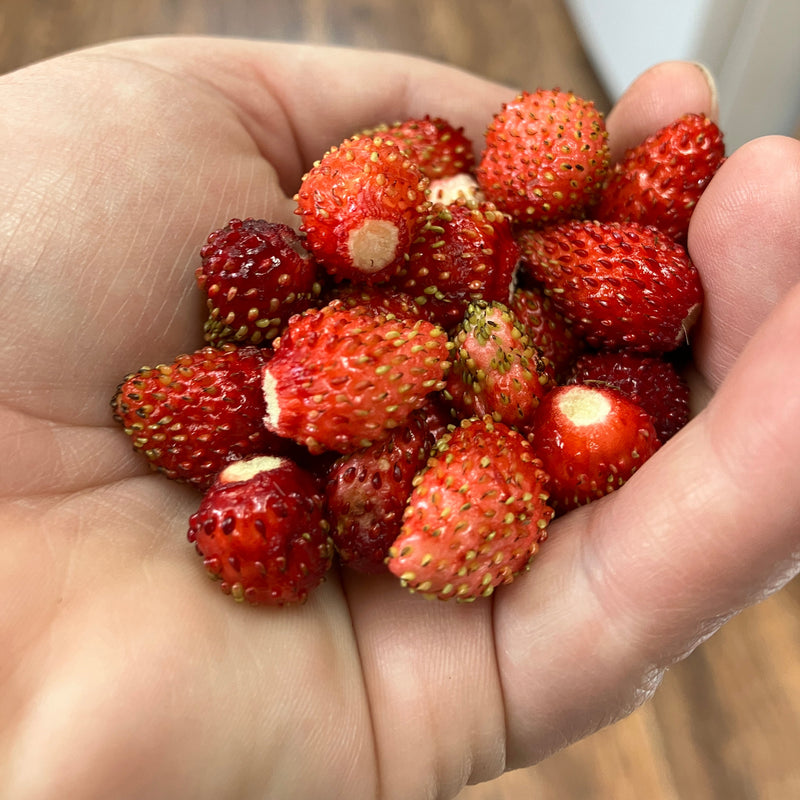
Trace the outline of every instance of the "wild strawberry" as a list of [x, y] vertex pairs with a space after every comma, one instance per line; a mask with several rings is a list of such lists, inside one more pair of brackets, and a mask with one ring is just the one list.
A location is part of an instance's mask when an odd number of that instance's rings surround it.
[[252, 604], [281, 605], [305, 602], [309, 592], [321, 583], [332, 562], [333, 548], [323, 510], [323, 499], [313, 478], [289, 459], [269, 456], [257, 456], [227, 465], [204, 497], [199, 508], [190, 518], [188, 538], [204, 558], [204, 566], [211, 577], [220, 581], [221, 589], [239, 602], [246, 601]]
[[385, 135], [399, 143], [426, 177], [433, 180], [471, 171], [475, 160], [472, 141], [465, 135], [463, 128], [456, 128], [446, 120], [438, 117], [425, 116], [421, 119], [410, 119], [390, 125], [383, 125], [370, 131], [365, 131], [365, 135]]
[[413, 296], [427, 318], [448, 329], [460, 321], [470, 301], [481, 299], [508, 303], [521, 253], [512, 231], [509, 219], [490, 203], [471, 203], [457, 202], [449, 206], [435, 205], [419, 235], [411, 247], [408, 259], [393, 283], [403, 291]]
[[509, 309], [502, 304], [479, 301], [470, 305], [465, 318], [454, 337], [453, 365], [447, 383], [447, 394], [462, 417], [490, 415], [494, 420], [523, 430], [531, 423], [533, 414], [541, 399], [554, 384], [552, 367], [531, 342], [524, 328]]
[[436, 447], [424, 470], [416, 477], [400, 534], [390, 549], [389, 570], [413, 591], [446, 599], [470, 600], [491, 594], [498, 585], [509, 583], [528, 566], [545, 538], [547, 526], [552, 514], [544, 487], [547, 477], [530, 445], [522, 435], [504, 425], [485, 418], [464, 421]]
[[585, 385], [556, 387], [543, 398], [536, 412], [530, 431], [533, 449], [549, 476], [547, 486], [554, 509], [560, 513], [604, 496], [624, 484], [631, 476], [659, 447], [659, 441], [651, 418], [643, 409], [614, 389]]
[[663, 444], [688, 422], [690, 413], [688, 384], [672, 363], [660, 357], [649, 357], [636, 354], [599, 352], [582, 354], [574, 364], [568, 382], [612, 387], [643, 408], [652, 417], [659, 440]]
[[603, 116], [591, 102], [558, 90], [539, 90], [535, 92], [524, 92], [503, 106], [488, 127], [484, 150], [476, 172], [478, 183], [488, 199], [521, 223], [543, 223], [581, 215], [585, 208], [593, 204], [606, 176], [608, 165], [607, 133]]
[[431, 203], [439, 203], [446, 206], [458, 202], [465, 202], [469, 204], [484, 203], [486, 199], [479, 187], [477, 181], [472, 173], [460, 173], [450, 176], [436, 179], [431, 181], [428, 195]]
[[289, 444], [265, 431], [262, 423], [264, 404], [261, 388], [262, 369], [268, 358], [268, 352], [255, 347], [226, 345], [222, 348], [205, 347], [195, 352], [179, 356], [173, 363], [141, 368], [126, 377], [117, 389], [111, 403], [115, 420], [120, 423], [131, 438], [135, 449], [146, 456], [152, 468], [172, 479], [191, 484], [203, 490], [209, 486], [220, 469], [232, 460], [260, 452], [284, 452]]
[[296, 197], [297, 213], [301, 218], [301, 230], [305, 232], [307, 246], [326, 270], [337, 279], [347, 278], [368, 283], [376, 283], [386, 280], [398, 271], [424, 219], [429, 204], [425, 197], [428, 180], [394, 140], [378, 135], [373, 137], [355, 136], [330, 149], [304, 176]]
[[525, 255], [525, 267], [553, 300], [555, 306], [571, 323], [574, 331], [597, 349], [624, 349], [655, 354], [672, 350], [687, 341], [689, 331], [700, 314], [703, 292], [699, 275], [685, 249], [669, 237], [653, 228], [631, 223], [603, 223], [573, 220], [539, 230], [529, 229], [517, 234]]
[[230, 342], [260, 344], [277, 336], [290, 316], [312, 305], [320, 294], [320, 285], [317, 281], [317, 265], [293, 229], [286, 225], [249, 218], [231, 220], [225, 227], [211, 233], [200, 251], [201, 264], [196, 271], [197, 283], [206, 296], [209, 315], [205, 327], [205, 340], [214, 345]]
[[575, 358], [584, 348], [584, 343], [573, 331], [570, 323], [553, 307], [553, 302], [538, 285], [517, 286], [512, 299], [509, 308], [525, 329], [533, 345], [540, 349], [543, 355], [552, 365], [556, 379], [560, 380], [571, 365]]
[[372, 286], [344, 282], [333, 287], [327, 296], [328, 300], [339, 300], [346, 308], [368, 310], [407, 319], [413, 319], [422, 317], [422, 310], [411, 296], [388, 284], [383, 284]]
[[388, 437], [391, 429], [404, 424], [412, 411], [422, 406], [428, 393], [442, 389], [449, 365], [449, 343], [442, 329], [425, 320], [409, 320], [359, 307], [349, 308], [335, 299], [322, 309], [304, 313], [290, 320], [286, 333], [277, 341], [275, 354], [263, 370], [263, 387], [266, 404], [265, 424], [268, 430], [303, 444], [313, 453], [329, 450], [350, 452]]
[[721, 131], [713, 121], [701, 114], [687, 114], [648, 138], [638, 146], [631, 148], [615, 166], [604, 187], [594, 214], [597, 219], [605, 221], [632, 222], [654, 226], [681, 242], [685, 241], [691, 216], [698, 200], [725, 157], [725, 147]]
[[421, 411], [411, 414], [406, 424], [391, 431], [389, 438], [339, 458], [330, 471], [325, 489], [326, 506], [334, 545], [342, 563], [360, 572], [377, 573], [387, 571], [385, 562], [389, 548], [399, 534], [403, 513], [412, 489], [412, 479], [426, 462], [434, 442]]

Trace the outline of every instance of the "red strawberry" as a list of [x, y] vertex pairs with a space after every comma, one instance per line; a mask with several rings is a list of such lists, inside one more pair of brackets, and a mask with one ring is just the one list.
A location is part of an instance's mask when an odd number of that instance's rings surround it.
[[460, 321], [470, 301], [480, 299], [509, 302], [521, 253], [512, 231], [509, 219], [490, 203], [473, 203], [457, 202], [449, 206], [435, 205], [416, 241], [412, 244], [407, 262], [392, 283], [415, 298], [426, 317], [448, 329]]
[[649, 357], [632, 353], [584, 353], [578, 358], [573, 366], [569, 382], [611, 387], [617, 390], [639, 405], [652, 417], [659, 440], [664, 443], [689, 421], [689, 385], [673, 364], [660, 357]]
[[188, 538], [196, 547], [210, 576], [221, 581], [221, 589], [238, 601], [254, 604], [281, 605], [305, 602], [309, 592], [321, 583], [332, 562], [333, 548], [323, 510], [323, 499], [313, 478], [289, 459], [269, 456], [258, 456], [233, 463], [224, 469], [204, 497], [197, 512], [190, 517]]
[[571, 365], [575, 358], [584, 348], [584, 342], [573, 332], [571, 324], [553, 307], [553, 302], [539, 286], [530, 285], [516, 288], [509, 308], [526, 330], [532, 344], [541, 350], [543, 356], [550, 361], [557, 379], [561, 377]]
[[132, 438], [134, 448], [146, 456], [152, 468], [164, 473], [167, 477], [205, 489], [227, 462], [258, 452], [284, 452], [289, 445], [263, 429], [264, 402], [261, 387], [262, 370], [269, 353], [255, 347], [227, 345], [220, 349], [209, 347], [178, 357], [173, 363], [142, 368], [123, 379], [112, 400], [114, 417]]
[[426, 463], [434, 440], [420, 412], [411, 413], [407, 424], [392, 431], [388, 439], [342, 457], [333, 465], [325, 489], [327, 514], [331, 524], [331, 533], [336, 550], [342, 562], [357, 571], [375, 573], [387, 571], [385, 562], [389, 548], [399, 534], [403, 513], [412, 489], [412, 479]]
[[346, 282], [334, 286], [327, 296], [329, 301], [335, 299], [339, 301], [346, 307], [354, 309], [361, 308], [369, 309], [373, 312], [393, 315], [399, 318], [421, 318], [422, 310], [411, 296], [387, 284], [382, 284], [375, 286], [368, 286]]
[[216, 345], [230, 341], [257, 344], [270, 340], [279, 334], [289, 317], [313, 304], [320, 293], [320, 285], [317, 281], [317, 265], [293, 229], [286, 225], [249, 218], [244, 220], [233, 219], [225, 227], [210, 234], [200, 252], [201, 266], [196, 269], [196, 280], [206, 296], [209, 316], [205, 326], [205, 340]]
[[401, 319], [392, 314], [374, 312], [364, 307], [349, 308], [335, 299], [322, 309], [298, 315], [290, 321], [286, 334], [276, 342], [276, 352], [264, 369], [263, 386], [266, 403], [265, 426], [276, 434], [293, 439], [315, 453], [327, 450], [350, 452], [388, 437], [391, 429], [405, 423], [410, 413], [423, 405], [426, 395], [443, 387], [448, 365], [449, 342], [442, 329], [425, 320]]
[[656, 354], [675, 349], [687, 341], [689, 331], [700, 314], [703, 292], [699, 275], [683, 247], [655, 229], [631, 223], [603, 223], [573, 220], [540, 230], [528, 229], [517, 234], [526, 258], [524, 264], [534, 280], [540, 282], [557, 309], [571, 322], [574, 331], [597, 349], [625, 349]]
[[390, 125], [384, 125], [370, 131], [366, 131], [364, 135], [385, 135], [397, 141], [406, 151], [425, 176], [433, 180], [471, 171], [475, 160], [472, 143], [461, 128], [456, 128], [445, 119], [426, 116], [421, 119], [410, 119]]
[[691, 216], [698, 200], [726, 156], [722, 132], [713, 121], [701, 114], [687, 114], [659, 131], [636, 147], [629, 149], [620, 162], [616, 164], [604, 187], [594, 214], [596, 218], [605, 221], [634, 222], [654, 226], [681, 242], [685, 241]]
[[425, 197], [428, 180], [394, 140], [381, 136], [368, 137], [356, 136], [329, 150], [303, 178], [296, 197], [297, 213], [302, 219], [301, 229], [306, 235], [306, 244], [326, 270], [337, 279], [347, 278], [370, 283], [379, 283], [394, 275], [402, 265], [411, 243], [422, 225], [429, 205]]
[[547, 487], [557, 514], [601, 497], [620, 487], [659, 447], [659, 441], [651, 418], [644, 410], [622, 394], [610, 388], [585, 385], [556, 387], [543, 398], [536, 412], [530, 432], [534, 451], [550, 477]]
[[524, 92], [504, 105], [488, 127], [484, 151], [476, 172], [478, 182], [487, 199], [521, 222], [547, 222], [578, 216], [595, 201], [608, 169], [607, 133], [603, 117], [591, 102], [558, 90], [539, 90], [532, 93]]
[[522, 326], [510, 310], [502, 304], [479, 301], [470, 305], [465, 318], [454, 337], [453, 365], [447, 383], [447, 394], [462, 417], [491, 415], [494, 420], [523, 430], [532, 422], [533, 414], [541, 399], [553, 386], [552, 366], [531, 342]]
[[417, 476], [400, 534], [390, 549], [389, 570], [413, 591], [445, 599], [454, 597], [463, 601], [490, 595], [498, 585], [509, 583], [528, 566], [546, 535], [546, 529], [552, 514], [544, 487], [547, 477], [526, 438], [504, 425], [485, 418], [463, 421], [460, 426], [441, 440], [423, 471]]

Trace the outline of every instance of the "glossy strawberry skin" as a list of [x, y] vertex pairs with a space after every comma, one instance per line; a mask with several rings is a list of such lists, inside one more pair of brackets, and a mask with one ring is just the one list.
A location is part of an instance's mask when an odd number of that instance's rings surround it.
[[252, 346], [238, 347], [227, 345], [221, 348], [205, 347], [195, 352], [179, 356], [173, 363], [143, 368], [125, 377], [111, 401], [114, 418], [132, 439], [134, 448], [145, 456], [152, 468], [175, 480], [191, 484], [202, 490], [208, 488], [219, 471], [230, 461], [258, 452], [282, 453], [290, 446], [263, 428], [264, 403], [261, 388], [262, 369], [269, 357], [269, 352]]
[[608, 170], [607, 134], [603, 117], [591, 102], [557, 89], [522, 93], [502, 107], [487, 129], [484, 151], [476, 171], [478, 182], [486, 198], [519, 222], [540, 224], [582, 215], [596, 200]]
[[420, 410], [411, 414], [407, 423], [391, 432], [388, 439], [339, 458], [330, 471], [325, 488], [326, 507], [335, 547], [342, 563], [359, 572], [382, 573], [388, 571], [385, 563], [389, 549], [399, 533], [403, 514], [411, 492], [413, 478], [426, 462], [435, 441]]
[[399, 270], [411, 244], [424, 220], [429, 204], [425, 196], [428, 180], [394, 140], [379, 135], [353, 137], [330, 149], [304, 176], [295, 199], [306, 244], [326, 271], [337, 279], [350, 279], [366, 283], [377, 283], [387, 280]]
[[[204, 566], [211, 577], [220, 581], [220, 588], [236, 600], [256, 605], [284, 605], [304, 602], [312, 590], [320, 584], [332, 563], [333, 549], [323, 511], [323, 499], [313, 478], [287, 458], [255, 457], [247, 467], [245, 476], [238, 474], [243, 468], [242, 462], [227, 467], [204, 496], [198, 509], [190, 519], [188, 537], [204, 560]], [[255, 465], [262, 465], [264, 470], [251, 473]]]
[[567, 382], [609, 387], [615, 389], [643, 408], [652, 418], [659, 439], [662, 445], [688, 422], [690, 414], [690, 394], [687, 382], [672, 363], [660, 357], [625, 353], [585, 353], [576, 359]]
[[535, 451], [549, 477], [547, 487], [555, 513], [561, 513], [598, 499], [622, 486], [644, 462], [656, 452], [660, 445], [651, 417], [639, 406], [613, 388], [584, 385], [557, 387], [545, 396], [537, 409], [529, 434]]
[[408, 260], [391, 283], [414, 298], [427, 318], [448, 330], [460, 321], [469, 303], [474, 300], [509, 302], [521, 252], [513, 234], [509, 219], [491, 203], [470, 203], [460, 202], [447, 206], [435, 205], [419, 235], [410, 248]]
[[207, 298], [208, 319], [205, 325], [205, 341], [217, 346], [226, 342], [263, 344], [278, 335], [290, 317], [315, 303], [320, 293], [317, 264], [305, 249], [298, 235], [289, 226], [260, 219], [232, 219], [225, 227], [211, 233], [200, 251], [201, 263], [195, 272], [198, 285]]
[[539, 230], [527, 229], [518, 233], [524, 256], [524, 267], [552, 299], [556, 308], [571, 324], [574, 332], [596, 349], [627, 350], [653, 354], [668, 352], [685, 344], [702, 308], [703, 290], [699, 274], [684, 248], [654, 228], [631, 223], [606, 223], [573, 220]]
[[442, 389], [449, 366], [449, 343], [442, 329], [425, 320], [409, 320], [359, 307], [349, 308], [335, 299], [322, 309], [295, 316], [277, 344], [275, 354], [264, 369], [263, 386], [266, 403], [265, 426], [275, 434], [292, 439], [315, 453], [331, 450], [347, 453], [388, 437], [391, 430], [405, 423], [410, 413], [423, 405], [428, 394]]
[[545, 537], [552, 511], [548, 505], [544, 484], [547, 478], [526, 439], [506, 426], [487, 419], [467, 420], [440, 441], [423, 471], [417, 476], [400, 534], [390, 549], [389, 568], [412, 591], [444, 599], [454, 598], [467, 601], [491, 594], [497, 586], [508, 583], [527, 568]]
[[698, 200], [725, 158], [725, 147], [722, 134], [718, 126], [706, 116], [698, 114], [687, 114], [660, 130], [637, 146], [629, 149], [613, 169], [601, 193], [594, 215], [597, 219], [605, 221], [632, 222], [654, 226], [682, 243], [686, 241], [690, 219]]

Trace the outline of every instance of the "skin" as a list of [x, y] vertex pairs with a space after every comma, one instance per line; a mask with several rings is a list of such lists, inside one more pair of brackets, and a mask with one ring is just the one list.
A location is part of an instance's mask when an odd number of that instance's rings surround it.
[[[38, 64], [1, 78], [0, 248], [5, 324], [1, 343], [0, 432], [4, 457], [0, 471], [0, 653], [0, 795], [18, 800], [53, 798], [448, 798], [464, 786], [537, 761], [633, 710], [655, 690], [665, 667], [685, 656], [737, 611], [775, 591], [798, 572], [800, 501], [796, 464], [800, 449], [800, 264], [800, 142], [775, 136], [752, 142], [729, 157], [697, 207], [688, 244], [708, 291], [705, 317], [695, 335], [697, 416], [621, 490], [556, 522], [532, 572], [486, 601], [465, 605], [423, 601], [388, 576], [332, 575], [302, 608], [268, 609], [237, 606], [206, 578], [184, 533], [199, 496], [150, 472], [110, 417], [109, 398], [126, 372], [198, 347], [204, 308], [192, 279], [199, 247], [209, 232], [238, 215], [293, 221], [291, 197], [303, 172], [328, 146], [366, 125], [428, 113], [448, 118], [478, 142], [489, 118], [514, 91], [442, 66], [397, 56], [231, 40], [162, 40], [116, 43]], [[607, 120], [615, 153], [686, 111], [715, 113], [715, 93], [695, 64], [658, 65], [635, 82]]]

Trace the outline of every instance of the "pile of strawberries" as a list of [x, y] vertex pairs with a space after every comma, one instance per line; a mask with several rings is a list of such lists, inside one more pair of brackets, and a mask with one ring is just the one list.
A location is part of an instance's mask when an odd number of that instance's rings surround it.
[[488, 126], [480, 158], [463, 132], [442, 119], [427, 117], [365, 130], [332, 147], [305, 175], [295, 197], [299, 229], [260, 219], [235, 219], [208, 236], [195, 276], [209, 306], [203, 347], [168, 364], [142, 368], [125, 378], [112, 398], [114, 416], [154, 469], [203, 493], [187, 530], [208, 571], [235, 600], [274, 605], [303, 602], [336, 561], [358, 572], [391, 572], [414, 592], [465, 601], [489, 594], [527, 569], [545, 538], [551, 518], [614, 491], [689, 419], [689, 392], [680, 370], [704, 298], [700, 278], [685, 249], [688, 224], [698, 198], [725, 157], [721, 132], [706, 116], [688, 114], [632, 149], [611, 167], [604, 119], [592, 103], [558, 89], [521, 93], [501, 108]]

